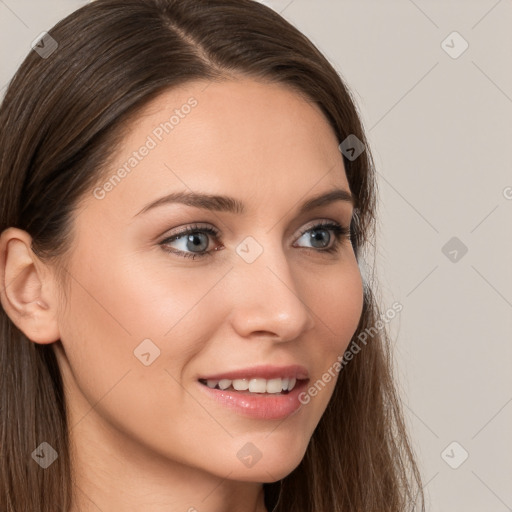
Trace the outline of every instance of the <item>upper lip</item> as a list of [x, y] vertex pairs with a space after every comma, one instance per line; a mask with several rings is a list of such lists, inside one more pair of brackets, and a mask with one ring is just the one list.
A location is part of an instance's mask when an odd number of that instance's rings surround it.
[[279, 366], [267, 365], [259, 365], [242, 369], [233, 370], [215, 374], [206, 375], [199, 378], [202, 380], [218, 380], [227, 379], [231, 380], [240, 379], [262, 378], [266, 379], [281, 378], [295, 378], [298, 380], [310, 378], [308, 371], [304, 366], [298, 365]]

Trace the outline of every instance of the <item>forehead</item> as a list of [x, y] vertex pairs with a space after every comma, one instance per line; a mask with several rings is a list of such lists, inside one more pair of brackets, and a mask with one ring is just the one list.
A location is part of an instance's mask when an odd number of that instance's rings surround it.
[[263, 204], [279, 201], [288, 202], [333, 186], [348, 188], [342, 158], [334, 131], [317, 105], [282, 84], [258, 82], [249, 78], [218, 82], [191, 82], [164, 92], [149, 103], [131, 124], [100, 185], [106, 192], [102, 207], [114, 207], [124, 214], [137, 211], [157, 196], [177, 190], [198, 191], [230, 195]]

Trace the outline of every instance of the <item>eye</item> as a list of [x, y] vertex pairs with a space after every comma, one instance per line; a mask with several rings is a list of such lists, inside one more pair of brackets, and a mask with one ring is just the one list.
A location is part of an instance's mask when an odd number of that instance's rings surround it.
[[[197, 257], [202, 257], [210, 254], [211, 251], [205, 252], [209, 245], [209, 240], [208, 235], [218, 238], [219, 232], [215, 229], [211, 227], [201, 227], [196, 224], [190, 226], [184, 230], [162, 241], [160, 244], [165, 251], [185, 257], [194, 259]], [[182, 244], [181, 249], [169, 249], [169, 244], [176, 241], [178, 241]]]
[[[218, 230], [208, 226], [204, 228], [196, 224], [190, 226], [174, 235], [163, 240], [159, 245], [167, 252], [179, 255], [179, 256], [194, 259], [212, 255], [212, 252], [219, 250], [219, 247], [208, 251], [209, 243], [209, 235], [218, 238], [219, 234]], [[351, 240], [351, 235], [350, 228], [331, 221], [325, 221], [305, 230], [300, 235], [299, 240], [304, 239], [313, 244], [312, 249], [317, 249], [317, 252], [335, 253], [338, 250], [343, 238]], [[179, 249], [171, 248], [171, 243], [180, 242], [181, 246]]]
[[[303, 231], [299, 239], [305, 238], [313, 243], [313, 248], [319, 249], [319, 252], [333, 253], [338, 250], [342, 240], [344, 238], [351, 240], [351, 235], [350, 228], [339, 224], [339, 223], [329, 221], [327, 222], [323, 222]], [[331, 231], [334, 235], [334, 238], [331, 234]], [[328, 243], [333, 240], [332, 244]]]

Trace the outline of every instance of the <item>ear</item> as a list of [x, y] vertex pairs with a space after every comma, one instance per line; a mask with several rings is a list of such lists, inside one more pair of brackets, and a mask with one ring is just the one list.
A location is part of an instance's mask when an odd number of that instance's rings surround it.
[[2, 232], [0, 236], [0, 299], [3, 308], [12, 321], [25, 335], [31, 341], [42, 344], [47, 344], [59, 340], [60, 336], [57, 319], [57, 295], [53, 292], [56, 288], [53, 275], [45, 265], [33, 252], [31, 246], [32, 239], [26, 231], [11, 227]]

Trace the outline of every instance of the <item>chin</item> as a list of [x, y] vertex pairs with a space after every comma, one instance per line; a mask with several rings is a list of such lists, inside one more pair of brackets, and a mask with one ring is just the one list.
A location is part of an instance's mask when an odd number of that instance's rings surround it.
[[238, 470], [230, 474], [229, 479], [244, 482], [271, 483], [279, 481], [287, 476], [296, 468], [298, 464], [294, 465], [265, 466], [261, 465], [258, 470], [254, 467], [246, 470]]
[[244, 481], [267, 483], [279, 481], [293, 472], [303, 459], [305, 450], [291, 449], [287, 451], [283, 450], [272, 451], [271, 447], [269, 447], [259, 460], [247, 458], [246, 461], [242, 458], [241, 463], [235, 465], [229, 478]]

